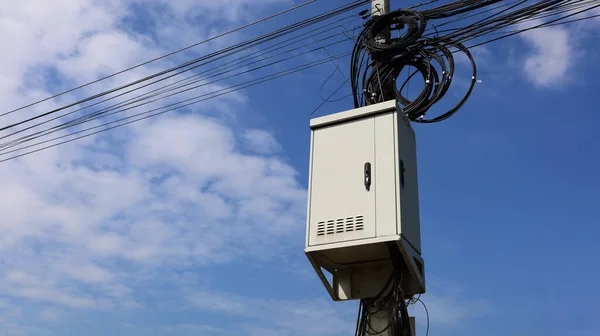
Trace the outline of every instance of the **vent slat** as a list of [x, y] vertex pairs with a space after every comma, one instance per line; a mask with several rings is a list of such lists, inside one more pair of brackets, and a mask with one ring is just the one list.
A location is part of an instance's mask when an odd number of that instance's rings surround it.
[[355, 217], [350, 217], [330, 219], [325, 221], [317, 222], [317, 235], [320, 236], [352, 232], [364, 230], [364, 216], [357, 216]]

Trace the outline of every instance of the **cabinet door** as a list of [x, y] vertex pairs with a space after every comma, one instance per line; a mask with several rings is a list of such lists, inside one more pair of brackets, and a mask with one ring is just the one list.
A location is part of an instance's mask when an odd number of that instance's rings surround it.
[[[311, 160], [311, 185], [309, 223], [310, 227], [309, 244], [314, 245], [375, 237], [375, 184], [372, 180], [377, 178], [375, 174], [375, 121], [372, 117], [314, 130], [313, 132]], [[369, 177], [370, 181], [364, 179]]]
[[400, 179], [399, 188], [399, 207], [401, 210], [401, 217], [399, 231], [402, 235], [410, 244], [414, 248], [420, 253], [421, 250], [419, 204], [418, 187], [417, 164], [416, 141], [415, 136], [409, 123], [399, 117], [398, 124], [398, 142], [399, 170]]

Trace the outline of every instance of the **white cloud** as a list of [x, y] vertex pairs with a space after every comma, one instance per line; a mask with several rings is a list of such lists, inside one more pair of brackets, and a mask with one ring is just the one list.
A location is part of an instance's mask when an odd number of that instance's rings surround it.
[[252, 129], [246, 131], [243, 137], [247, 143], [249, 149], [259, 154], [270, 154], [278, 152], [281, 150], [281, 147], [272, 134], [262, 130]]
[[63, 272], [73, 278], [73, 279], [88, 283], [103, 283], [108, 282], [112, 279], [112, 274], [106, 269], [93, 264], [83, 265], [78, 265], [67, 264], [63, 265], [55, 265], [56, 271]]
[[[594, 36], [600, 21], [596, 18], [576, 22], [563, 25], [537, 28], [518, 34], [528, 46], [528, 52], [522, 69], [528, 80], [538, 87], [559, 87], [571, 83], [574, 79], [573, 71], [581, 59], [585, 56], [586, 50], [581, 47], [585, 44], [584, 40]], [[569, 11], [566, 15], [573, 15], [566, 20], [581, 19], [599, 14], [600, 10], [597, 8], [575, 15], [576, 12], [580, 12], [582, 8]], [[518, 25], [517, 29], [525, 29], [535, 27], [558, 17], [551, 17], [545, 20], [533, 20], [525, 24]]]
[[188, 300], [196, 307], [212, 311], [223, 311], [229, 313], [236, 313], [247, 314], [250, 308], [245, 304], [239, 301], [239, 299], [229, 295], [220, 294], [213, 292], [196, 292], [189, 296], [188, 295]]
[[55, 322], [60, 320], [63, 314], [61, 311], [55, 308], [44, 308], [44, 309], [40, 311], [40, 316], [42, 320], [47, 321]]
[[30, 285], [36, 285], [40, 284], [40, 280], [21, 271], [10, 271], [6, 273], [5, 277], [9, 282]]
[[[201, 277], [206, 271], [202, 266], [243, 258], [274, 258], [288, 247], [290, 238], [303, 237], [306, 192], [298, 180], [298, 172], [281, 157], [282, 148], [269, 132], [257, 128], [235, 133], [221, 113], [236, 116], [232, 104], [244, 103], [244, 95], [235, 95], [202, 105], [186, 113], [165, 115], [114, 132], [36, 154], [22, 159], [0, 164], [0, 214], [0, 295], [11, 299], [1, 302], [13, 306], [12, 300], [53, 306], [40, 311], [39, 318], [47, 320], [61, 319], [64, 309], [89, 310], [135, 309], [145, 306], [149, 290], [140, 285], [166, 274], [191, 271]], [[210, 30], [193, 16], [220, 13], [218, 25], [230, 25], [237, 19], [276, 1], [228, 1], [226, 7], [215, 1], [152, 1], [159, 6], [150, 13], [159, 16], [158, 7], [169, 13], [158, 19], [152, 37], [126, 30], [122, 24], [124, 18], [136, 18], [127, 1], [68, 0], [57, 6], [49, 1], [16, 1], [0, 15], [0, 38], [12, 47], [0, 52], [0, 110], [5, 111], [51, 93], [131, 65], [178, 46], [201, 39]], [[217, 292], [193, 292], [186, 298], [198, 309], [241, 315], [247, 321], [233, 327], [243, 335], [331, 335], [352, 333], [353, 323], [344, 316], [356, 308], [326, 300], [274, 300], [239, 297]], [[140, 70], [84, 91], [89, 93], [171, 65], [167, 62], [155, 67]], [[75, 98], [71, 96], [0, 119], [2, 125]], [[176, 325], [163, 330], [173, 332], [219, 332], [214, 327], [199, 325]], [[28, 332], [28, 327], [0, 322], [0, 329]], [[166, 288], [176, 287], [182, 279], [168, 280]], [[469, 314], [457, 312], [456, 320]], [[441, 300], [440, 306], [447, 308], [447, 301]]]
[[122, 248], [125, 240], [118, 235], [114, 233], [107, 233], [105, 234], [99, 234], [94, 237], [89, 243], [89, 248], [92, 253], [98, 254], [104, 256], [118, 255]]
[[214, 334], [223, 334], [226, 332], [222, 329], [206, 325], [194, 324], [179, 324], [172, 326], [166, 326], [160, 329], [169, 333], [183, 333], [181, 332], [190, 333], [200, 333], [207, 334], [205, 333]]
[[[434, 277], [429, 279], [428, 284], [428, 292], [420, 297], [429, 312], [430, 327], [434, 334], [437, 330], [460, 330], [462, 326], [475, 323], [478, 318], [488, 316], [495, 313], [490, 302], [486, 300], [475, 297], [469, 297], [466, 292], [461, 286], [438, 279]], [[421, 334], [426, 326], [427, 316], [425, 310], [421, 302], [417, 302], [409, 306], [409, 315], [415, 316], [417, 324], [417, 334]]]
[[[567, 28], [561, 27], [547, 27], [549, 28], [535, 29], [521, 34], [522, 38], [531, 45], [532, 53], [527, 56], [523, 68], [524, 73], [531, 82], [537, 86], [544, 87], [560, 86], [569, 80], [568, 72], [576, 60], [576, 56], [573, 52], [575, 49], [574, 38]], [[532, 26], [537, 25], [534, 22]]]
[[[484, 316], [490, 313], [491, 309], [489, 303], [483, 300], [479, 300], [475, 299], [471, 300], [465, 299], [461, 296], [449, 295], [441, 295], [434, 293], [424, 295], [421, 299], [426, 305], [429, 311], [431, 324], [442, 327], [455, 327], [459, 325], [475, 318]], [[415, 314], [420, 323], [426, 322], [426, 316], [420, 303], [416, 303], [413, 311], [412, 307], [410, 312]]]
[[1, 299], [0, 300], [0, 309], [10, 308], [11, 306], [11, 305], [7, 300]]
[[[195, 292], [188, 296], [189, 300], [196, 308], [207, 311], [216, 311], [230, 314], [231, 317], [243, 321], [234, 324], [234, 329], [240, 330], [240, 334], [259, 335], [305, 335], [309, 334], [322, 335], [335, 335], [350, 334], [354, 328], [353, 321], [347, 318], [349, 309], [354, 309], [354, 303], [335, 303], [326, 299], [286, 300], [272, 300], [261, 298], [243, 297], [212, 291], [210, 292]], [[244, 318], [252, 322], [243, 322]]]
[[[0, 231], [0, 295], [76, 308], [95, 309], [137, 308], [143, 304], [144, 293], [136, 289], [136, 282], [150, 273], [220, 262], [265, 249], [265, 240], [271, 240], [282, 245], [301, 225], [305, 192], [296, 179], [297, 172], [272, 150], [280, 147], [272, 135], [262, 130], [248, 131], [261, 155], [247, 154], [243, 145], [248, 139], [235, 133], [223, 118], [213, 116], [230, 112], [231, 104], [243, 102], [244, 96], [238, 94], [203, 104], [186, 115], [174, 113], [113, 132], [1, 164]], [[204, 10], [229, 13], [227, 18], [235, 20], [276, 1], [234, 1], [223, 7], [210, 1], [167, 2], [157, 0], [153, 2], [172, 14], [169, 20], [178, 26], [158, 24], [148, 35], [126, 29], [123, 19], [139, 19], [130, 2], [118, 1], [66, 0], [59, 6], [46, 1], [29, 0], [16, 3], [4, 9], [0, 18], [0, 37], [12, 46], [0, 53], [0, 88], [3, 94], [0, 110], [5, 111], [60, 90], [124, 68], [164, 52], [163, 46], [175, 47], [207, 34], [208, 26], [200, 26], [190, 10], [204, 16]], [[129, 80], [172, 64], [165, 62], [157, 66], [142, 69], [87, 89], [83, 93], [96, 92], [102, 88]], [[69, 96], [0, 119], [1, 126], [76, 98]], [[174, 36], [173, 31], [187, 33], [186, 38], [172, 38], [168, 43], [154, 36]], [[219, 22], [223, 29], [235, 23], [221, 16]], [[264, 259], [270, 253], [254, 253]]]
[[39, 287], [25, 287], [15, 286], [14, 290], [6, 294], [27, 298], [36, 301], [42, 301], [59, 304], [75, 308], [94, 308], [98, 306], [98, 302], [90, 297], [84, 297], [81, 295], [70, 295], [56, 290]]

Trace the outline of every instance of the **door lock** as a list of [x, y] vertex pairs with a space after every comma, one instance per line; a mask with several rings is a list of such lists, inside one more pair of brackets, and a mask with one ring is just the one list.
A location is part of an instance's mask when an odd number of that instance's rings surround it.
[[370, 191], [371, 183], [372, 183], [371, 170], [371, 164], [370, 162], [366, 162], [364, 166], [364, 184], [367, 191]]

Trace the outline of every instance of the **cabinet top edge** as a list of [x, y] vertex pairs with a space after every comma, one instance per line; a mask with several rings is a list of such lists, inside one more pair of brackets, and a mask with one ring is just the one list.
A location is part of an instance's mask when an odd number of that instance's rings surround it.
[[396, 110], [396, 101], [393, 100], [388, 101], [359, 108], [344, 111], [316, 118], [310, 119], [310, 128], [314, 129], [333, 124], [336, 124], [351, 120], [388, 112]]

